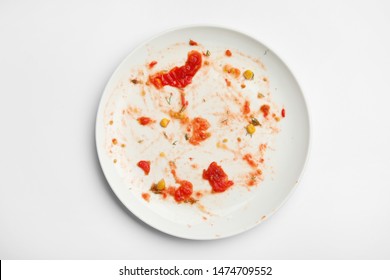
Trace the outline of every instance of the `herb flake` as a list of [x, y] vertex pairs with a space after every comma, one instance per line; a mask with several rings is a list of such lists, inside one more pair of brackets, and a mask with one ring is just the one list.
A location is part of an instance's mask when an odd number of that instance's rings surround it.
[[251, 119], [251, 123], [255, 126], [262, 126], [259, 121], [255, 118], [254, 117]]
[[170, 105], [171, 105], [172, 94], [171, 92], [169, 98], [165, 97], [165, 99], [169, 106]]

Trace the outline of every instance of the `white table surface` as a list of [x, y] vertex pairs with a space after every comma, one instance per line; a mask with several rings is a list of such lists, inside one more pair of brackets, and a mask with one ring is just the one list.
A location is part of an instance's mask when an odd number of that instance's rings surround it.
[[[74, 1], [4, 1], [0, 2], [0, 120], [2, 129], [0, 151], [0, 259], [266, 259], [390, 259], [390, 5], [388, 1], [191, 1]], [[310, 159], [303, 180], [291, 198], [272, 218], [252, 230], [234, 237], [215, 241], [190, 241], [169, 236], [152, 229], [129, 213], [114, 196], [101, 171], [95, 148], [94, 127], [98, 103], [105, 85], [113, 71], [132, 49], [151, 36], [170, 28], [190, 24], [216, 24], [240, 30], [258, 39], [270, 47], [288, 64], [300, 83], [308, 100], [312, 124], [312, 143]]]

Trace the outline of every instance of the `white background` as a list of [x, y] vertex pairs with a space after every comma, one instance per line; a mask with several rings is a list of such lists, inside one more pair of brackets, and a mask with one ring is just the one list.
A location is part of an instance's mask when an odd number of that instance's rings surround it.
[[[0, 0], [0, 121], [1, 125], [0, 168], [0, 259], [168, 259], [390, 259], [390, 69], [390, 6], [388, 1], [199, 1], [22, 1]], [[312, 143], [310, 159], [303, 180], [289, 201], [269, 220], [249, 232], [231, 238], [215, 241], [190, 241], [168, 236], [153, 229], [137, 219], [122, 206], [113, 194], [101, 171], [95, 150], [94, 127], [98, 103], [106, 83], [116, 67], [134, 47], [155, 34], [176, 26], [201, 23], [221, 25], [243, 31], [269, 46], [288, 64], [300, 83], [307, 98], [312, 120]]]

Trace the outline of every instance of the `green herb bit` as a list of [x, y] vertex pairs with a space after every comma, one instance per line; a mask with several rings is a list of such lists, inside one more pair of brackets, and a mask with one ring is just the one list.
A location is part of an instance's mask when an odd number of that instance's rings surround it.
[[185, 111], [186, 107], [187, 106], [183, 105], [180, 110], [179, 113], [183, 113], [181, 112]]
[[212, 54], [211, 53], [209, 50], [207, 50], [205, 55], [208, 57]]
[[170, 105], [171, 105], [171, 102], [172, 94], [171, 92], [169, 98], [165, 97], [166, 102]]
[[191, 205], [197, 202], [198, 200], [195, 199], [191, 197], [188, 199], [184, 200], [184, 203], [190, 203]]
[[185, 133], [185, 140], [187, 140], [188, 142], [189, 138], [189, 137], [187, 133]]
[[251, 123], [255, 126], [261, 126], [260, 122], [255, 118], [254, 117], [251, 119]]
[[258, 93], [257, 97], [260, 98], [264, 98], [265, 97], [262, 93]]
[[156, 194], [162, 194], [163, 192], [163, 190], [159, 190], [157, 187], [157, 184], [152, 184], [151, 189], [150, 187], [150, 191]]

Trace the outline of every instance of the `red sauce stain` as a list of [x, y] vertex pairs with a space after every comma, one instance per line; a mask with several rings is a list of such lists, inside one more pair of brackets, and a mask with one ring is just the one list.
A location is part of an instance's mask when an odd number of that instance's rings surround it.
[[226, 56], [231, 57], [232, 56], [232, 52], [230, 50], [226, 50], [225, 53]]
[[281, 115], [284, 119], [285, 117], [285, 111], [284, 107], [281, 111]]
[[270, 106], [266, 104], [265, 104], [260, 107], [260, 111], [262, 112], [264, 117], [266, 118], [269, 114], [270, 110]]
[[247, 181], [247, 186], [251, 186], [249, 187], [254, 186], [255, 186], [257, 182], [255, 179], [252, 178]]
[[189, 45], [194, 46], [198, 46], [198, 43], [196, 41], [190, 40], [189, 43]]
[[137, 166], [141, 168], [144, 172], [146, 176], [147, 175], [150, 173], [150, 161], [139, 161], [137, 164]]
[[245, 160], [252, 168], [256, 168], [258, 165], [253, 159], [252, 155], [250, 154], [245, 154], [243, 158], [243, 160]]
[[158, 62], [157, 61], [153, 61], [151, 62], [150, 62], [148, 66], [150, 69], [154, 67]]
[[171, 170], [171, 174], [172, 174], [175, 180], [175, 182], [179, 184], [179, 187], [175, 188], [176, 187], [170, 187], [164, 192], [169, 195], [173, 196], [176, 201], [179, 202], [188, 202], [193, 203], [197, 201], [191, 197], [193, 190], [193, 186], [191, 182], [184, 180], [182, 180], [177, 176], [176, 171], [177, 167], [175, 163], [172, 161], [170, 161], [169, 164]]
[[184, 91], [180, 91], [181, 103], [183, 108], [187, 107], [189, 103], [188, 102], [185, 98], [185, 94]]
[[149, 202], [150, 200], [150, 194], [146, 193], [142, 193], [142, 197], [145, 201]]
[[200, 117], [197, 117], [192, 120], [190, 125], [192, 129], [192, 135], [189, 139], [189, 142], [193, 145], [198, 145], [203, 141], [210, 137], [210, 133], [206, 131], [210, 126], [209, 122], [207, 120]]
[[192, 82], [192, 79], [197, 72], [200, 68], [202, 64], [202, 55], [197, 51], [190, 51], [188, 54], [187, 60], [184, 65], [179, 67], [177, 66], [173, 68], [167, 72], [160, 72], [153, 75], [149, 77], [150, 81], [158, 90], [167, 85], [178, 88], [183, 88]]
[[177, 202], [182, 202], [186, 200], [190, 199], [191, 196], [193, 191], [193, 187], [192, 183], [188, 181], [183, 180], [181, 181], [180, 182], [180, 186], [175, 190], [174, 197]]
[[249, 114], [250, 112], [250, 103], [249, 101], [245, 101], [243, 108], [243, 113], [245, 114]]
[[176, 182], [179, 182], [180, 180], [177, 175], [176, 171], [176, 167], [177, 168], [175, 163], [172, 161], [170, 161], [169, 164], [170, 170], [171, 168], [171, 173], [173, 176]]
[[263, 153], [265, 152], [267, 148], [267, 144], [260, 144], [259, 147], [260, 152]]
[[140, 124], [144, 126], [150, 124], [152, 121], [153, 120], [147, 117], [141, 117], [137, 119], [139, 123]]
[[224, 72], [226, 72], [236, 78], [239, 78], [241, 73], [241, 71], [239, 69], [232, 66], [228, 64], [223, 67]]
[[247, 182], [246, 181], [248, 187], [249, 186], [254, 186], [256, 185], [258, 181], [258, 177], [262, 175], [262, 171], [259, 169], [256, 170], [256, 171], [249, 173], [249, 178]]
[[227, 79], [225, 78], [226, 85], [229, 87], [231, 86], [231, 82]]
[[168, 189], [166, 191], [167, 194], [171, 196], [174, 196], [175, 194], [176, 188], [171, 186], [172, 187], [168, 187]]
[[204, 179], [208, 180], [214, 192], [223, 192], [225, 191], [234, 184], [233, 181], [228, 180], [228, 176], [227, 175], [224, 171], [221, 166], [218, 166], [216, 162], [212, 162], [209, 166], [207, 170], [203, 170], [203, 179]]

